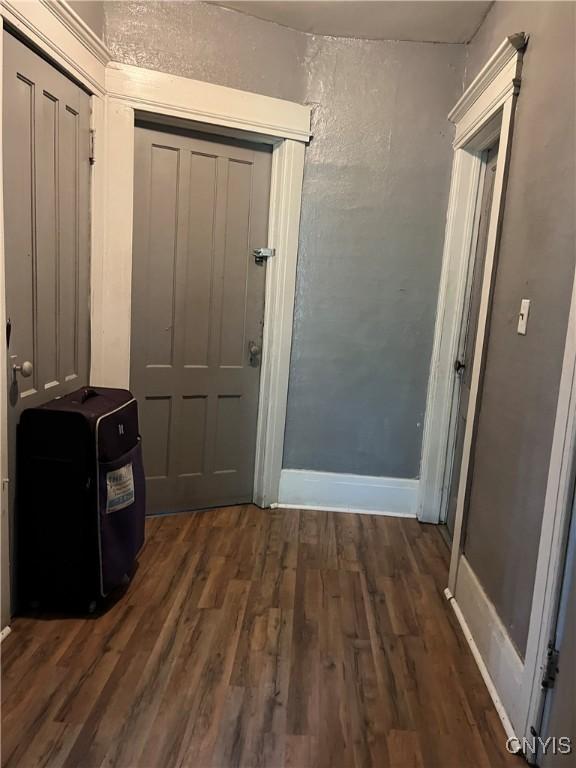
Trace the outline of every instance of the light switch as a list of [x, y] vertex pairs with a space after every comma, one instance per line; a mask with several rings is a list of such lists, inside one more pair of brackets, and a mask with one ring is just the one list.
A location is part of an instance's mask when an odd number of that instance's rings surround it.
[[530, 299], [522, 299], [519, 313], [517, 330], [518, 334], [522, 335], [526, 335], [528, 317], [530, 306]]

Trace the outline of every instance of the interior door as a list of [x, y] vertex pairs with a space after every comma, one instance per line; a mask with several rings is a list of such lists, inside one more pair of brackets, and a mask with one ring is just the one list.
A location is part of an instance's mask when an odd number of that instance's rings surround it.
[[256, 263], [251, 250], [267, 245], [271, 153], [260, 147], [187, 132], [136, 126], [135, 163], [131, 362], [131, 387], [139, 401], [149, 512], [167, 512], [252, 501], [260, 372], [266, 265]]
[[486, 162], [486, 171], [479, 215], [479, 226], [476, 252], [469, 293], [468, 311], [459, 356], [455, 363], [455, 375], [460, 377], [460, 393], [457, 414], [455, 447], [448, 499], [446, 524], [451, 538], [454, 530], [463, 447], [470, 394], [472, 372], [474, 359], [474, 348], [476, 337], [488, 233], [498, 153], [497, 145], [488, 151]]
[[87, 383], [89, 362], [89, 127], [90, 109], [89, 96], [77, 85], [9, 33], [3, 32], [3, 161], [8, 373], [8, 422], [11, 531], [14, 537], [14, 504], [16, 460], [16, 427], [21, 411], [71, 391]]

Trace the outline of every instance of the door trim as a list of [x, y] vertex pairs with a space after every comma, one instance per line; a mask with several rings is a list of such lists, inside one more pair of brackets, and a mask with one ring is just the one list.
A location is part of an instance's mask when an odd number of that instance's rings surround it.
[[265, 507], [277, 502], [283, 451], [291, 344], [305, 143], [310, 139], [310, 108], [294, 103], [131, 66], [113, 63], [106, 68], [106, 129], [104, 139], [106, 190], [105, 243], [94, 271], [92, 326], [92, 360], [91, 383], [103, 386], [129, 387], [130, 370], [131, 297], [135, 112], [185, 119], [229, 130], [263, 143], [271, 144], [273, 148], [268, 237], [268, 246], [276, 249], [276, 255], [267, 263], [264, 326], [254, 485], [254, 502]]
[[[434, 339], [428, 386], [417, 509], [418, 517], [422, 522], [438, 523], [446, 519], [447, 500], [457, 423], [455, 416], [458, 406], [459, 391], [453, 367], [456, 358], [463, 325], [466, 319], [468, 295], [466, 289], [469, 275], [474, 263], [478, 231], [477, 215], [485, 169], [481, 154], [499, 139], [501, 148], [496, 171], [483, 285], [492, 274], [507, 172], [515, 104], [520, 86], [522, 51], [526, 44], [526, 37], [519, 33], [505, 39], [459, 100], [447, 118], [455, 125], [454, 154]], [[475, 406], [486, 325], [490, 280], [487, 289], [482, 295], [472, 379], [469, 416]], [[464, 442], [464, 458], [469, 451], [471, 435]], [[466, 478], [468, 461], [466, 457], [461, 477]], [[474, 419], [468, 419], [471, 429]], [[460, 534], [455, 530], [455, 541]]]
[[[105, 78], [105, 65], [111, 58], [107, 49], [97, 36], [64, 0], [27, 0], [23, 2], [0, 0], [0, 36], [6, 24], [17, 30], [23, 38], [44, 53], [64, 71], [83, 85], [91, 95], [91, 128], [99, 135], [103, 133]], [[9, 549], [8, 470], [7, 413], [8, 406], [6, 345], [0, 343], [0, 455], [0, 524], [2, 594], [0, 612], [0, 627], [5, 630], [10, 619], [10, 572]], [[91, 285], [94, 280], [94, 268], [102, 248], [104, 178], [101, 165], [93, 165], [90, 181], [91, 225], [90, 245], [92, 262], [90, 275]], [[4, 333], [6, 318], [6, 291], [5, 276], [2, 135], [2, 121], [0, 117], [0, 330]], [[0, 110], [2, 109], [3, 45], [0, 40]]]
[[[419, 520], [437, 523], [444, 517], [457, 420], [453, 417], [458, 405], [458, 392], [453, 369], [467, 309], [466, 284], [475, 258], [478, 232], [477, 213], [481, 198], [484, 166], [481, 154], [498, 141], [499, 147], [489, 225], [474, 353], [451, 555], [448, 587], [446, 594], [458, 616], [463, 615], [469, 633], [475, 631], [467, 622], [471, 600], [486, 607], [480, 587], [473, 589], [478, 580], [466, 579], [469, 572], [462, 550], [463, 524], [470, 467], [490, 310], [511, 150], [515, 109], [520, 87], [522, 56], [528, 38], [522, 33], [506, 38], [460, 99], [447, 118], [455, 125], [454, 156], [436, 325], [427, 402], [418, 507]], [[490, 678], [489, 691], [508, 735], [521, 734], [524, 702], [520, 698], [524, 668], [510, 661], [513, 657], [500, 647], [494, 652], [491, 632], [476, 633], [466, 638], [474, 643], [480, 670]], [[488, 619], [492, 614], [487, 608], [484, 612]]]
[[284, 100], [144, 68], [111, 61], [106, 68], [106, 91], [109, 97], [119, 100], [134, 109], [172, 117], [178, 117], [215, 126], [230, 128], [257, 134], [264, 143], [274, 144], [283, 139], [290, 139], [306, 143], [310, 138], [310, 107]]
[[[492, 58], [500, 62], [502, 46], [508, 53], [508, 63], [490, 83], [488, 89], [480, 92], [476, 100], [471, 104], [466, 92], [460, 101], [470, 106], [464, 113], [457, 104], [449, 117], [456, 120], [455, 154], [460, 156], [460, 168], [471, 167], [476, 169], [474, 175], [479, 177], [480, 163], [479, 154], [487, 149], [498, 140], [500, 148], [496, 168], [493, 195], [487, 239], [486, 252], [470, 388], [470, 394], [463, 449], [448, 585], [452, 593], [456, 594], [458, 568], [462, 554], [461, 550], [466, 494], [477, 410], [492, 291], [497, 259], [497, 251], [505, 200], [505, 192], [512, 142], [513, 122], [517, 96], [519, 92], [522, 63], [522, 52], [527, 40], [523, 34], [508, 38]], [[475, 217], [475, 210], [463, 207], [470, 202], [455, 195], [452, 214], [456, 220]], [[470, 250], [472, 238], [468, 238], [465, 261], [469, 264], [473, 257]], [[462, 249], [455, 253], [462, 265]], [[482, 72], [471, 85], [471, 90], [479, 78], [483, 81]], [[452, 361], [448, 361], [448, 369], [452, 375]], [[461, 315], [458, 327], [462, 323]]]
[[[464, 505], [490, 304], [493, 278], [511, 146], [515, 106], [519, 90], [525, 36], [516, 35], [505, 40], [448, 117], [456, 126], [455, 151], [432, 366], [429, 386], [419, 510], [421, 519], [439, 523], [449, 440], [452, 385], [452, 366], [464, 310], [463, 289], [466, 271], [475, 248], [475, 236], [472, 225], [480, 184], [481, 163], [479, 153], [499, 139], [500, 145], [489, 231], [463, 456], [447, 596], [468, 622], [480, 660], [493, 685], [488, 688], [505, 710], [500, 713], [505, 725], [520, 738], [531, 737], [530, 726], [537, 727], [542, 704], [541, 674], [548, 642], [552, 635], [555, 612], [562, 575], [562, 563], [571, 509], [576, 447], [576, 274], [574, 280], [561, 375], [539, 547], [526, 653], [523, 661], [509, 653], [509, 638], [501, 637], [495, 649], [493, 639], [494, 625], [477, 632], [468, 620], [474, 609], [470, 607], [470, 600], [483, 603], [482, 590], [461, 551]], [[487, 620], [492, 611], [484, 610]]]
[[105, 45], [68, 4], [62, 0], [0, 0], [0, 12], [4, 20], [16, 29], [38, 48], [44, 52], [63, 69], [81, 83], [89, 92], [103, 95], [105, 88], [105, 66], [112, 58]]
[[516, 738], [516, 732], [514, 727], [515, 713], [510, 707], [521, 703], [515, 698], [521, 682], [524, 664], [494, 606], [489, 599], [464, 555], [460, 565], [457, 594], [453, 595], [447, 588], [445, 594], [453, 609], [484, 680], [508, 738]]

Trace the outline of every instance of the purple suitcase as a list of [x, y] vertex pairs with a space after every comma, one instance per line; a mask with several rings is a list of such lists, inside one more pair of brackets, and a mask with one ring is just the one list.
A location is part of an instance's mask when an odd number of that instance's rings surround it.
[[17, 589], [21, 608], [37, 604], [44, 607], [90, 606], [129, 580], [144, 539], [145, 489], [138, 421], [137, 402], [127, 390], [87, 387], [34, 409], [24, 411], [20, 420], [18, 438], [18, 478], [16, 508]]

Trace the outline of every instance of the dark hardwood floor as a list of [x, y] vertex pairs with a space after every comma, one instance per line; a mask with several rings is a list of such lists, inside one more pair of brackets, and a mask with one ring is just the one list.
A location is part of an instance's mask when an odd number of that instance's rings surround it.
[[262, 511], [253, 505], [148, 519], [146, 543], [135, 579], [122, 599], [99, 618], [65, 619], [18, 618], [2, 647], [2, 765], [15, 767], [220, 768], [231, 766], [271, 768], [494, 768], [524, 765], [505, 751], [505, 735], [472, 656], [442, 592], [447, 582], [447, 549], [438, 530], [409, 519], [300, 511]]

